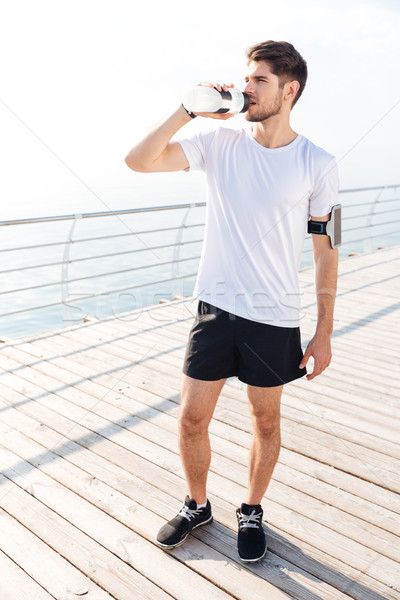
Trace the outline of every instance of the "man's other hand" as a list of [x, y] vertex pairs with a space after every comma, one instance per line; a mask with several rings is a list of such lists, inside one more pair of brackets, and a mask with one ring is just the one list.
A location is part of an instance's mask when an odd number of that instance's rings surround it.
[[307, 347], [302, 360], [298, 368], [304, 368], [307, 364], [308, 361], [311, 356], [314, 358], [314, 367], [312, 373], [306, 376], [308, 380], [311, 380], [322, 373], [329, 365], [332, 357], [331, 350], [330, 334], [315, 334], [313, 338], [310, 341]]

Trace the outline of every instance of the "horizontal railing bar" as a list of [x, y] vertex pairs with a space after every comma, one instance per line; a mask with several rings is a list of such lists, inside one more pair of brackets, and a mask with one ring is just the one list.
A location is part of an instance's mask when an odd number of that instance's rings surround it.
[[[104, 211], [88, 213], [52, 216], [46, 217], [41, 217], [26, 219], [20, 219], [4, 221], [0, 221], [0, 226], [20, 225], [25, 224], [44, 223], [49, 222], [69, 220], [94, 218], [114, 216], [118, 216], [148, 212], [154, 212], [170, 210], [175, 210], [202, 207], [206, 206], [206, 202], [199, 202], [195, 203], [187, 203], [175, 205], [168, 205], [142, 208], [118, 210], [114, 211]], [[390, 185], [339, 190], [339, 194], [355, 192], [362, 192], [389, 189], [395, 189], [400, 188], [400, 184], [394, 184]]]
[[102, 292], [95, 294], [91, 294], [74, 299], [70, 299], [66, 302], [62, 301], [41, 306], [33, 307], [22, 309], [8, 313], [0, 314], [0, 318], [3, 318], [26, 312], [54, 307], [62, 305], [67, 305], [80, 301], [98, 297], [140, 288], [169, 282], [197, 276], [197, 272], [157, 281], [144, 283], [135, 286], [131, 286], [106, 292]]
[[[357, 242], [362, 242], [366, 240], [374, 239], [379, 237], [379, 234], [375, 235], [373, 235], [355, 239], [349, 240], [345, 240], [342, 245], [346, 245]], [[398, 229], [389, 232], [385, 232], [385, 237], [388, 236], [395, 234], [398, 234]]]
[[371, 191], [387, 189], [395, 189], [400, 188], [400, 184], [389, 184], [391, 185], [386, 185], [380, 186], [361, 188], [357, 188], [345, 189], [339, 190], [339, 193], [362, 192], [367, 191]]
[[[158, 263], [136, 267], [132, 267], [128, 269], [110, 272], [102, 273], [95, 275], [89, 275], [79, 278], [35, 286], [20, 288], [8, 291], [0, 292], [2, 294], [15, 293], [32, 289], [38, 289], [55, 285], [59, 285], [94, 278], [111, 275], [119, 274], [125, 272], [146, 268], [151, 268], [188, 260], [200, 259], [200, 255], [183, 259]], [[103, 255], [99, 255], [70, 260], [68, 264], [85, 261], [118, 256], [144, 251], [148, 249], [137, 249], [133, 250], [125, 251]], [[38, 265], [33, 265], [12, 269], [0, 271], [0, 274], [6, 274], [12, 272], [20, 272], [33, 269], [44, 268], [63, 265], [64, 261], [50, 263], [45, 263]], [[201, 242], [204, 240], [200, 239], [164, 245], [149, 248], [149, 250], [162, 249], [171, 247], [182, 246]], [[356, 227], [343, 230], [343, 234], [347, 232], [370, 228], [370, 225]], [[393, 221], [372, 224], [372, 228], [393, 223]], [[385, 232], [385, 235], [390, 235], [399, 231], [395, 230], [389, 233]], [[306, 235], [305, 241], [312, 239], [311, 235]], [[312, 248], [303, 250], [303, 253], [312, 251]], [[343, 240], [343, 244], [352, 243], [347, 240]], [[360, 241], [368, 238], [359, 238]], [[376, 237], [380, 234], [378, 234], [370, 237]]]
[[[346, 221], [347, 220], [358, 218], [371, 217], [378, 217], [381, 215], [400, 211], [400, 207], [398, 208], [390, 209], [388, 210], [371, 213], [366, 213], [359, 215], [346, 216], [345, 218], [342, 218], [342, 222]], [[380, 223], [376, 223], [377, 226]], [[374, 226], [375, 224], [371, 225]]]
[[[68, 261], [69, 264], [124, 255], [151, 250], [163, 249], [171, 247], [182, 246], [197, 243], [201, 243], [203, 239], [199, 239], [145, 248], [135, 249], [131, 250], [74, 259]], [[42, 268], [46, 268], [63, 265], [64, 261], [40, 264], [5, 270], [1, 270], [0, 274], [7, 274], [13, 272], [19, 272]], [[22, 288], [5, 292], [0, 292], [0, 294], [14, 293], [31, 289], [38, 289], [42, 287], [48, 287], [52, 285], [60, 285], [60, 281], [49, 284], [43, 284], [38, 286], [26, 288]], [[394, 223], [392, 221], [381, 223], [375, 223], [372, 225], [366, 225], [355, 228], [343, 229], [343, 233], [378, 226]], [[88, 276], [62, 283], [66, 283], [80, 280], [121, 273], [126, 271], [116, 271], [98, 275]], [[129, 270], [154, 267], [169, 264], [164, 262], [151, 265], [146, 265], [142, 267], [130, 268]], [[306, 236], [304, 240], [312, 240], [311, 236]], [[312, 249], [302, 251], [305, 253], [312, 251]], [[358, 218], [358, 216], [348, 217], [349, 219]], [[343, 244], [349, 243], [346, 239]], [[393, 211], [384, 211], [388, 213]], [[361, 215], [360, 218], [364, 216], [369, 215]], [[369, 239], [367, 238], [359, 238], [362, 239]], [[377, 213], [375, 216], [379, 216]]]
[[85, 276], [68, 280], [64, 280], [42, 284], [15, 289], [12, 290], [0, 291], [0, 295], [12, 294], [31, 290], [47, 288], [48, 287], [59, 286], [97, 278], [126, 273], [143, 269], [153, 268], [192, 260], [196, 260], [200, 258], [199, 256], [194, 256], [181, 259], [163, 262], [150, 265], [145, 265], [109, 272]]
[[[200, 227], [204, 227], [204, 223], [197, 223], [194, 224], [157, 229], [133, 232], [103, 236], [99, 236], [87, 238], [78, 238], [74, 240], [65, 240], [61, 242], [55, 242], [33, 245], [0, 249], [0, 252], [9, 252], [44, 248], [46, 247], [63, 246], [67, 243], [77, 244], [83, 242], [101, 241], [135, 235], [140, 235], [154, 233], [160, 233], [168, 231], [175, 231], [182, 228], [185, 229]], [[349, 216], [346, 215], [342, 216], [342, 222], [352, 219], [370, 216], [370, 213], [364, 213], [366, 214]], [[374, 217], [387, 213], [400, 211], [400, 208], [395, 208], [387, 211], [381, 211], [373, 213]], [[133, 250], [131, 252], [150, 251], [157, 247], [147, 247]], [[42, 266], [51, 266], [63, 263], [49, 263], [49, 265], [39, 265]], [[116, 256], [118, 253], [107, 255], [110, 256]], [[0, 271], [0, 273], [10, 272], [8, 271]], [[356, 207], [360, 205], [352, 205], [351, 207]], [[25, 267], [28, 268], [38, 268], [36, 267]], [[77, 259], [81, 261], [85, 259]], [[373, 202], [368, 203], [373, 205]], [[350, 208], [349, 206], [345, 208]]]
[[122, 237], [126, 237], [134, 235], [140, 235], [152, 233], [158, 233], [168, 231], [174, 231], [182, 228], [186, 229], [198, 227], [204, 227], [204, 223], [198, 223], [200, 224], [195, 224], [171, 227], [152, 230], [132, 232], [105, 236], [99, 236], [88, 238], [79, 238], [72, 240], [65, 240], [61, 242], [54, 242], [37, 245], [25, 246], [0, 249], [0, 252], [5, 252], [26, 250], [52, 246], [63, 246], [67, 243], [75, 244], [81, 242], [87, 242], [111, 239]]
[[204, 223], [196, 223], [198, 224], [183, 225], [179, 225], [171, 227], [150, 230], [138, 231], [120, 234], [114, 234], [106, 236], [99, 236], [88, 238], [78, 238], [71, 241], [75, 244], [76, 243], [96, 241], [100, 240], [111, 239], [122, 237], [128, 237], [134, 235], [141, 235], [171, 231], [176, 231], [176, 230], [193, 228], [200, 227], [204, 227]]
[[[96, 294], [93, 296], [101, 296], [108, 295], [133, 289], [137, 289], [143, 287], [147, 287], [152, 285], [164, 283], [168, 282], [197, 276], [197, 271], [194, 273], [188, 274], [174, 277], [163, 280], [159, 280], [154, 282], [150, 282], [139, 284], [135, 286], [130, 286], [123, 288], [121, 288], [107, 292]], [[74, 302], [77, 300], [72, 300], [68, 302]]]
[[[180, 246], [184, 246], [190, 244], [199, 243], [204, 240], [200, 239], [198, 240], [193, 240], [157, 246], [149, 248], [144, 248], [122, 251], [115, 253], [111, 253], [103, 255], [99, 255], [69, 260], [68, 264], [98, 259], [118, 256], [151, 250], [161, 249]], [[63, 265], [65, 261], [59, 261], [57, 262], [27, 266], [5, 270], [1, 270], [0, 274], [5, 274], [13, 272], [18, 272], [41, 268], [45, 268]]]
[[117, 252], [104, 255], [93, 256], [70, 260], [69, 263], [73, 263], [96, 259], [101, 258], [105, 258], [122, 255], [134, 253], [143, 252], [150, 250], [156, 250], [174, 247], [179, 247], [191, 244], [199, 243], [203, 242], [203, 239], [197, 239], [195, 240], [191, 240], [180, 242], [175, 242], [170, 244], [166, 244], [158, 246], [154, 246], [147, 248], [143, 248], [131, 250]]
[[[389, 232], [385, 232], [385, 236], [389, 236], [391, 235], [398, 234], [400, 230], [396, 229]], [[380, 234], [375, 234], [377, 235], [372, 235], [364, 239], [373, 239], [379, 237]]]
[[118, 216], [148, 212], [154, 212], [170, 210], [175, 210], [191, 208], [203, 207], [207, 204], [204, 202], [200, 202], [196, 203], [189, 203], [174, 205], [168, 205], [144, 208], [130, 209], [111, 211], [104, 211], [89, 213], [75, 214], [54, 216], [25, 219], [20, 219], [5, 221], [0, 221], [0, 226], [21, 225], [42, 223], [58, 221], [74, 220], [114, 216]]
[[[342, 235], [350, 231], [362, 230], [363, 229], [368, 229], [372, 227], [376, 228], [382, 226], [386, 225], [393, 224], [393, 220], [389, 221], [387, 221], [380, 223], [375, 223], [372, 225], [365, 225], [353, 228], [346, 229], [342, 231]], [[346, 243], [344, 239], [342, 243]], [[386, 235], [386, 232], [383, 234]]]
[[37, 310], [52, 308], [63, 304], [65, 303], [61, 301], [61, 302], [52, 303], [44, 305], [38, 306], [22, 309], [8, 313], [0, 314], [0, 318], [4, 318], [18, 314], [20, 314]]
[[70, 240], [65, 240], [61, 242], [51, 242], [42, 244], [38, 244], [26, 246], [16, 247], [12, 247], [1, 249], [0, 248], [0, 252], [9, 252], [18, 251], [29, 250], [48, 247], [60, 246], [64, 246]]
[[398, 202], [400, 199], [400, 195], [399, 197], [387, 199], [380, 200], [380, 199], [375, 200], [371, 200], [367, 202], [361, 202], [354, 204], [344, 204], [342, 209], [346, 210], [352, 208], [358, 208], [364, 206], [374, 205], [375, 204], [380, 206], [381, 205], [390, 202]]

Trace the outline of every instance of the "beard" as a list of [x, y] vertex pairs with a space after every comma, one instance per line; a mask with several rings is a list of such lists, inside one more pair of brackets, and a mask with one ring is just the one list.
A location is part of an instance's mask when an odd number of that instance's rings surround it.
[[283, 90], [279, 90], [276, 95], [273, 101], [267, 106], [261, 107], [258, 111], [251, 114], [247, 111], [245, 115], [246, 120], [253, 122], [259, 122], [264, 121], [271, 117], [278, 115], [281, 111], [283, 94]]

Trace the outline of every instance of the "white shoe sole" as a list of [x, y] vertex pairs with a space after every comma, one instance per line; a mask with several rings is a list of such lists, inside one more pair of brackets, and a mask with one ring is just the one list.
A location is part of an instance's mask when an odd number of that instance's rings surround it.
[[240, 560], [243, 562], [250, 562], [252, 563], [257, 562], [263, 559], [265, 556], [267, 552], [267, 548], [266, 548], [262, 556], [261, 556], [257, 558], [249, 559], [243, 558], [239, 555]]

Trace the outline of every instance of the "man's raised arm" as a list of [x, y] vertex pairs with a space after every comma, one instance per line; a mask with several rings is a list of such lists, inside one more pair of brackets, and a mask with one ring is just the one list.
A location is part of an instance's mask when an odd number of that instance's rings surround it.
[[[156, 172], [170, 172], [189, 169], [189, 164], [187, 159], [180, 144], [176, 142], [170, 142], [171, 138], [186, 124], [192, 120], [185, 108], [181, 105], [172, 115], [157, 125], [136, 145], [131, 149], [125, 159], [126, 164], [134, 171], [147, 173]], [[198, 113], [194, 116], [201, 116], [215, 119], [224, 120], [231, 118], [234, 113]], [[234, 84], [206, 83], [204, 82], [199, 85], [214, 87], [220, 91], [222, 90], [227, 91]]]
[[163, 172], [183, 170], [189, 168], [189, 163], [179, 143], [169, 141], [184, 125], [192, 120], [183, 106], [180, 106], [171, 116], [157, 125], [137, 144], [131, 149], [125, 159], [126, 164], [134, 171], [147, 173], [156, 172]]

